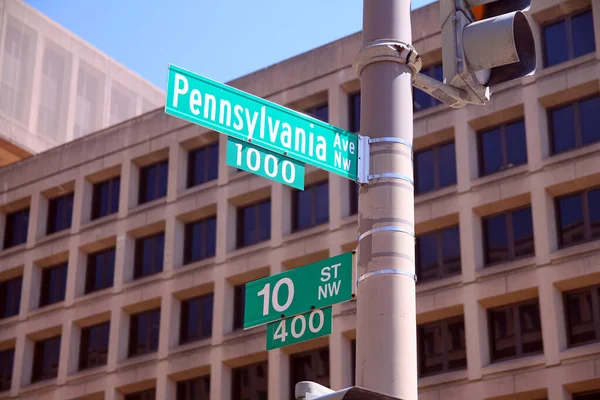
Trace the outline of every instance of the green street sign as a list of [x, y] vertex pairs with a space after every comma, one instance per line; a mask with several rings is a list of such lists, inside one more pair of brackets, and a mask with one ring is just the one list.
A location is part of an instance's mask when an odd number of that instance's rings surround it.
[[350, 179], [357, 180], [358, 145], [358, 135], [323, 122], [307, 115], [287, 108], [223, 84], [214, 81], [172, 65], [169, 69], [165, 112], [188, 121], [195, 123], [288, 157], [333, 172]]
[[232, 137], [228, 137], [226, 159], [226, 163], [229, 165], [293, 187], [302, 190], [304, 189], [304, 185], [305, 169], [303, 163], [258, 147], [246, 142], [235, 139]]
[[351, 299], [354, 287], [353, 278], [353, 255], [351, 251], [337, 256], [311, 264], [247, 283], [245, 289], [244, 329], [246, 329], [312, 310], [316, 308], [322, 308]]
[[277, 322], [272, 322], [267, 325], [266, 342], [266, 349], [270, 350], [289, 345], [313, 339], [330, 334], [332, 331], [332, 306], [321, 309], [316, 309], [310, 312], [283, 319]]

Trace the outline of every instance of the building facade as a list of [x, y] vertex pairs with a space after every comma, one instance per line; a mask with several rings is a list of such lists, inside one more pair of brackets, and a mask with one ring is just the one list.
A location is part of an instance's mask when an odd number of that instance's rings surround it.
[[[334, 305], [332, 335], [269, 352], [265, 351], [265, 326], [243, 331], [244, 283], [355, 249], [357, 236], [357, 187], [353, 182], [308, 166], [303, 193], [225, 165], [226, 137], [156, 110], [0, 169], [0, 398], [152, 400], [156, 399], [290, 399], [293, 386], [298, 380], [313, 380], [336, 389], [354, 384], [356, 303]], [[566, 2], [545, 0], [534, 2], [529, 14], [538, 44], [538, 72], [531, 76], [493, 88], [490, 105], [452, 110], [415, 91], [414, 140], [419, 378], [420, 399], [555, 400], [600, 399], [600, 103], [600, 0]], [[319, 117], [348, 130], [360, 131], [360, 83], [350, 65], [362, 41], [358, 33], [231, 82], [233, 86]], [[413, 41], [423, 57], [426, 73], [439, 78], [441, 54], [437, 3], [413, 11]]]
[[0, 0], [0, 167], [10, 163], [123, 121], [164, 104], [164, 95], [162, 91], [45, 16], [21, 0]]

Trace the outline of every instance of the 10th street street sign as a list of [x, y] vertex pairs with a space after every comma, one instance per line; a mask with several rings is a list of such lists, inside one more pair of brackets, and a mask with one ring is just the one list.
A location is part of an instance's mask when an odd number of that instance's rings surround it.
[[358, 180], [358, 135], [328, 124], [309, 116], [177, 67], [170, 64], [169, 71], [165, 112], [188, 121], [210, 128], [240, 140], [247, 141], [271, 151], [335, 173], [352, 180]]
[[246, 284], [244, 316], [244, 329], [260, 325], [298, 314], [325, 307], [351, 299], [353, 290], [353, 255], [351, 251], [331, 258], [254, 281]]

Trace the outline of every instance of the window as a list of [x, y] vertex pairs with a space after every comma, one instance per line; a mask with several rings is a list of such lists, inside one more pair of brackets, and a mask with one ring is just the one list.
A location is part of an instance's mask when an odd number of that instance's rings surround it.
[[512, 260], [523, 257], [534, 255], [534, 244], [531, 206], [509, 211], [496, 215], [484, 218], [483, 223], [485, 250], [485, 262], [487, 266]]
[[241, 400], [268, 400], [268, 368], [267, 361], [255, 364], [233, 369], [232, 372], [232, 399]]
[[187, 186], [188, 188], [214, 180], [218, 178], [218, 142], [201, 148], [189, 151], [188, 164]]
[[349, 108], [350, 110], [350, 131], [356, 133], [360, 132], [360, 115], [361, 93], [359, 92], [354, 94], [350, 95], [349, 100], [350, 104]]
[[600, 286], [594, 286], [565, 293], [564, 297], [565, 301], [566, 325], [569, 346], [572, 347], [580, 345], [600, 341], [600, 307], [599, 303], [600, 295]]
[[351, 370], [352, 378], [351, 376], [352, 381], [352, 385], [355, 386], [356, 384], [356, 339], [355, 339], [351, 341]]
[[0, 282], [0, 319], [11, 317], [19, 314], [22, 285], [22, 276]]
[[4, 350], [0, 351], [0, 392], [6, 391], [10, 389], [12, 380], [14, 361], [14, 354], [15, 350], [13, 349]]
[[201, 376], [203, 377], [194, 378], [189, 380], [177, 382], [177, 400], [210, 400], [210, 376]]
[[578, 148], [600, 141], [600, 132], [597, 128], [600, 123], [600, 96], [593, 97], [581, 100], [549, 110], [549, 121], [552, 145], [552, 153], [556, 154]]
[[304, 111], [304, 113], [309, 115], [315, 118], [327, 123], [328, 121], [328, 104], [323, 104], [325, 105], [321, 105], [310, 108]]
[[186, 343], [210, 337], [212, 333], [213, 307], [213, 293], [197, 297], [183, 301], [181, 305], [181, 317], [180, 344]]
[[162, 232], [157, 234], [138, 239], [136, 240], [136, 244], [134, 274], [134, 279], [137, 279], [159, 273], [163, 271], [164, 247], [164, 232]]
[[305, 187], [304, 191], [294, 190], [292, 194], [292, 208], [293, 212], [292, 231], [298, 231], [316, 226], [325, 223], [329, 222], [329, 204], [328, 181]]
[[42, 269], [42, 277], [41, 286], [39, 307], [43, 307], [49, 305], [63, 301], [65, 298], [67, 274], [67, 262], [58, 265]]
[[543, 352], [543, 347], [538, 299], [534, 299], [521, 303], [495, 308], [488, 311], [491, 353], [492, 360], [495, 361], [526, 356]]
[[140, 169], [139, 204], [141, 204], [164, 197], [167, 193], [168, 173], [168, 159], [145, 167]]
[[597, 204], [600, 204], [600, 187], [596, 187], [572, 194], [556, 198], [557, 218], [560, 246], [564, 247], [596, 239], [600, 237], [600, 209]]
[[479, 172], [481, 176], [490, 174], [527, 163], [527, 152], [524, 120], [505, 124], [498, 127], [480, 132], [478, 133], [479, 145]]
[[592, 391], [581, 393], [573, 394], [572, 399], [575, 400], [597, 400], [600, 396], [600, 391], [594, 390], [596, 391]]
[[155, 388], [151, 388], [143, 391], [127, 394], [124, 398], [124, 400], [155, 400], [156, 397]]
[[328, 348], [322, 348], [292, 355], [289, 360], [290, 370], [290, 390], [291, 398], [295, 398], [295, 383], [302, 381], [312, 381], [327, 387], [330, 387], [329, 366], [329, 352]]
[[234, 287], [234, 303], [233, 326], [233, 330], [243, 329], [244, 321], [245, 295], [245, 283]]
[[26, 208], [6, 215], [4, 243], [4, 249], [5, 249], [27, 242], [29, 215], [30, 209]]
[[73, 193], [69, 194], [49, 200], [47, 232], [48, 235], [71, 227], [73, 208]]
[[595, 51], [595, 46], [592, 11], [587, 9], [586, 11], [566, 17], [558, 21], [547, 24], [543, 28], [544, 52], [544, 59], [546, 67], [558, 64], [563, 62]]
[[418, 282], [441, 278], [457, 274], [461, 272], [461, 260], [460, 249], [459, 226], [454, 226], [418, 236], [416, 243], [416, 265]]
[[358, 184], [351, 181], [347, 181], [349, 182], [349, 209], [350, 215], [354, 215], [358, 213], [358, 204], [359, 190], [360, 186]]
[[86, 274], [86, 280], [85, 293], [89, 293], [113, 286], [115, 261], [115, 248], [112, 248], [100, 251], [89, 255]]
[[415, 152], [414, 157], [414, 164], [417, 194], [419, 194], [435, 190], [448, 186], [456, 184], [455, 142], [451, 142], [433, 147], [419, 152]]
[[48, 379], [56, 378], [58, 373], [60, 350], [61, 335], [35, 342], [34, 351], [34, 356], [31, 379], [32, 383]]
[[264, 201], [243, 207], [238, 207], [237, 214], [238, 229], [237, 230], [237, 248], [241, 248], [247, 246], [259, 243], [270, 239], [271, 235], [271, 201], [269, 199]]
[[424, 325], [418, 326], [418, 332], [419, 374], [421, 377], [443, 373], [456, 370], [465, 369], [467, 365], [464, 318], [461, 316]]
[[215, 256], [216, 246], [216, 215], [205, 219], [189, 223], [185, 225], [184, 264], [186, 264]]
[[101, 324], [84, 328], [81, 331], [81, 336], [79, 360], [79, 370], [82, 370], [99, 366], [106, 365], [108, 352], [110, 329], [110, 322], [106, 322]]
[[92, 211], [92, 220], [118, 212], [120, 192], [120, 177], [118, 176], [102, 182], [94, 184], [93, 188]]
[[129, 344], [129, 357], [137, 356], [154, 352], [158, 349], [160, 322], [160, 308], [155, 309], [131, 315], [130, 323]]
[[[420, 89], [414, 88], [413, 91], [413, 111], [415, 112], [419, 111], [441, 104], [441, 102]], [[429, 67], [421, 69], [420, 73], [421, 73], [439, 81], [443, 81], [443, 69], [441, 63]]]

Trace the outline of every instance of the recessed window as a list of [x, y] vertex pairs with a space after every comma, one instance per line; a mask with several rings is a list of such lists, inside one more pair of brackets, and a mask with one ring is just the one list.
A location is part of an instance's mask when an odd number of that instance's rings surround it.
[[48, 210], [47, 233], [48, 235], [53, 233], [71, 228], [73, 209], [73, 193], [71, 193], [63, 196], [50, 199], [48, 205]]
[[160, 322], [160, 308], [151, 310], [131, 315], [130, 321], [129, 344], [129, 357], [137, 356], [154, 352], [158, 349]]
[[181, 306], [181, 317], [180, 344], [208, 338], [212, 335], [213, 307], [213, 293], [182, 301]]
[[218, 178], [218, 142], [198, 149], [190, 150], [188, 158], [188, 165], [187, 186], [188, 188], [214, 180]]
[[268, 366], [267, 361], [247, 366], [232, 369], [232, 399], [249, 400], [267, 400], [268, 396]]
[[115, 248], [111, 248], [94, 253], [88, 255], [88, 259], [86, 275], [86, 282], [85, 293], [89, 293], [113, 286], [115, 261]]
[[290, 355], [289, 359], [290, 373], [290, 398], [295, 398], [295, 383], [302, 381], [312, 381], [330, 388], [329, 353], [329, 348], [322, 348], [301, 353]]
[[191, 222], [185, 225], [184, 261], [184, 264], [186, 264], [215, 256], [216, 246], [216, 215], [208, 218], [197, 221]]
[[600, 391], [596, 390], [592, 391], [589, 391], [582, 393], [573, 394], [572, 399], [575, 400], [596, 400], [600, 398]]
[[543, 347], [539, 306], [539, 301], [537, 299], [492, 309], [488, 311], [491, 353], [491, 357], [493, 361], [497, 361], [541, 353], [543, 352]]
[[304, 110], [304, 113], [309, 115], [315, 118], [327, 123], [328, 121], [328, 106], [327, 104], [323, 104], [318, 106], [312, 107], [308, 109]]
[[125, 395], [124, 399], [127, 400], [155, 400], [156, 396], [156, 393], [155, 388], [151, 388], [143, 391], [132, 393]]
[[599, 303], [600, 297], [600, 286], [593, 286], [569, 292], [564, 295], [565, 302], [566, 326], [569, 346], [572, 347], [584, 344], [596, 342], [600, 340], [600, 307]]
[[520, 120], [515, 122], [504, 124], [498, 127], [480, 132], [478, 133], [479, 143], [479, 159], [480, 177], [527, 163], [527, 152], [524, 120]]
[[572, 194], [556, 198], [557, 220], [560, 246], [564, 247], [593, 240], [600, 237], [600, 205], [600, 187], [596, 187]]
[[93, 184], [92, 212], [91, 219], [93, 220], [118, 212], [120, 193], [120, 176], [118, 176], [108, 180]]
[[351, 364], [352, 384], [353, 386], [356, 385], [356, 339], [355, 339], [351, 341]]
[[233, 324], [233, 330], [238, 330], [243, 329], [244, 321], [245, 295], [245, 289], [246, 283], [234, 286], [234, 301]]
[[42, 275], [39, 308], [49, 305], [63, 301], [65, 299], [67, 275], [67, 268], [68, 262], [63, 263], [52, 267], [42, 268]]
[[13, 375], [14, 357], [15, 350], [13, 349], [4, 350], [0, 351], [0, 392], [6, 391], [10, 389]]
[[531, 206], [509, 211], [496, 215], [484, 218], [483, 223], [485, 250], [485, 262], [487, 266], [533, 255], [534, 253], [534, 244]]
[[323, 182], [304, 187], [304, 191], [294, 190], [292, 193], [292, 231], [299, 231], [320, 225], [329, 221], [329, 197], [328, 182]]
[[558, 21], [547, 24], [543, 27], [544, 53], [544, 59], [546, 67], [552, 66], [583, 55], [595, 52], [595, 45], [593, 21], [592, 10], [587, 10], [566, 17]]
[[360, 132], [360, 124], [361, 116], [360, 111], [361, 97], [361, 93], [359, 92], [349, 96], [350, 122], [350, 131], [356, 133]]
[[585, 146], [600, 141], [600, 131], [598, 127], [600, 123], [600, 97], [596, 96], [590, 98], [581, 100], [549, 110], [549, 121], [552, 143], [552, 153], [556, 154]]
[[137, 279], [156, 274], [162, 272], [163, 268], [164, 252], [164, 232], [162, 232], [157, 234], [137, 239], [136, 241], [134, 271], [134, 279]]
[[358, 213], [358, 204], [359, 190], [359, 186], [358, 184], [351, 181], [347, 181], [349, 182], [349, 210], [350, 214], [348, 215], [354, 215]]
[[56, 378], [58, 373], [60, 352], [61, 335], [42, 340], [36, 341], [34, 347], [34, 355], [31, 380], [33, 383], [44, 380]]
[[167, 193], [168, 173], [168, 159], [142, 168], [140, 169], [139, 192], [139, 204], [141, 204], [164, 197]]
[[[441, 102], [420, 89], [413, 88], [413, 111], [416, 112], [441, 104]], [[425, 68], [421, 69], [420, 73], [428, 76], [441, 82], [443, 81], [443, 72], [442, 63]]]
[[238, 223], [237, 232], [237, 248], [241, 248], [247, 246], [259, 243], [270, 239], [271, 235], [271, 202], [270, 199], [242, 207], [238, 207], [237, 212], [237, 219]]
[[419, 282], [441, 278], [461, 273], [460, 239], [458, 226], [454, 226], [428, 233], [417, 237], [416, 246], [416, 257], [417, 276]]
[[0, 319], [11, 317], [19, 314], [22, 285], [22, 276], [20, 276], [0, 282]]
[[81, 329], [81, 335], [79, 359], [79, 370], [81, 370], [106, 365], [108, 352], [110, 328], [110, 322], [106, 322], [101, 324], [84, 328]]
[[188, 380], [177, 382], [177, 400], [210, 400], [210, 375], [195, 378]]
[[428, 149], [414, 153], [414, 163], [417, 194], [421, 194], [448, 186], [456, 184], [456, 171], [455, 148], [455, 142], [435, 146]]
[[6, 217], [4, 241], [4, 249], [6, 249], [26, 242], [27, 240], [29, 217], [30, 209], [26, 208], [18, 211], [7, 214]]
[[419, 326], [418, 331], [419, 375], [423, 377], [447, 372], [457, 370], [465, 369], [467, 365], [464, 318], [461, 316]]

